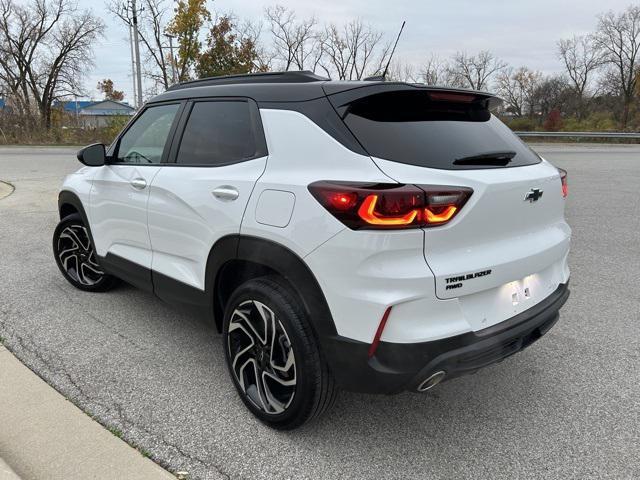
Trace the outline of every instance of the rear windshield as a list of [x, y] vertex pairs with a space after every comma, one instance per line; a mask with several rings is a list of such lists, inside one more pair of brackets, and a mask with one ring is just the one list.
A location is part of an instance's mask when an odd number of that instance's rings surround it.
[[440, 95], [439, 99], [432, 99], [428, 92], [398, 91], [378, 94], [359, 99], [351, 103], [344, 118], [346, 124], [370, 155], [384, 159], [418, 166], [441, 169], [469, 169], [511, 167], [540, 163], [539, 157], [528, 147], [505, 125], [488, 111], [483, 102], [475, 101], [472, 95]]

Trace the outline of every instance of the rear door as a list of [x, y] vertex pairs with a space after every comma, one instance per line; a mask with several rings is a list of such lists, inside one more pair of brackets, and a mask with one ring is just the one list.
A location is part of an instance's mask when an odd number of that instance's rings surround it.
[[205, 289], [205, 273], [209, 252], [216, 241], [228, 235], [238, 234], [245, 209], [254, 185], [265, 169], [267, 158], [266, 146], [257, 107], [252, 100], [227, 98], [196, 101], [188, 104], [173, 142], [169, 161], [156, 176], [152, 182], [148, 211], [149, 232], [153, 253], [154, 286], [160, 296], [169, 296], [171, 292], [162, 292], [163, 282], [159, 274], [200, 290]]
[[409, 184], [459, 186], [471, 188], [473, 193], [458, 215], [445, 225], [425, 229], [424, 256], [435, 277], [436, 295], [442, 299], [458, 298], [472, 325], [479, 329], [525, 310], [546, 297], [568, 278], [566, 259], [569, 246], [570, 230], [564, 219], [564, 201], [558, 170], [535, 154], [489, 111], [489, 98], [469, 92], [448, 92], [413, 89], [397, 92], [389, 91], [352, 100], [343, 112], [344, 121], [384, 173], [399, 182]]

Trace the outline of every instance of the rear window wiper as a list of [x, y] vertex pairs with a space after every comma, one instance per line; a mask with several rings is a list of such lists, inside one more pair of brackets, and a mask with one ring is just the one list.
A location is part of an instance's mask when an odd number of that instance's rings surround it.
[[454, 165], [477, 166], [506, 166], [516, 156], [516, 152], [512, 151], [501, 151], [497, 152], [488, 152], [456, 159], [453, 163]]

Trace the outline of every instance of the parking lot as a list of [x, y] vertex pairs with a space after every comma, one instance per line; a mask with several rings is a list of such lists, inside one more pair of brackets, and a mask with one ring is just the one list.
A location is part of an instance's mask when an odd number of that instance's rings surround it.
[[60, 275], [51, 252], [51, 236], [57, 221], [57, 191], [64, 176], [79, 167], [72, 148], [0, 147], [0, 179], [15, 185], [15, 192], [0, 201], [0, 334], [6, 346], [24, 363], [81, 408], [167, 468], [188, 471], [191, 479], [253, 478], [477, 478], [640, 478], [640, 146], [535, 146], [544, 157], [569, 171], [568, 219], [573, 229], [571, 296], [561, 314], [561, 320], [548, 335], [525, 352], [473, 375], [447, 382], [425, 395], [408, 393], [390, 397], [341, 393], [332, 412], [295, 432], [275, 432], [257, 422], [242, 405], [227, 375], [220, 338], [205, 321], [127, 285], [107, 294], [87, 294], [74, 289]]

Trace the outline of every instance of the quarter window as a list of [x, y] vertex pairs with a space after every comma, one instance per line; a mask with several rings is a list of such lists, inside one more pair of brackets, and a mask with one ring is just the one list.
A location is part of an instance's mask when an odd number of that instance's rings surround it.
[[120, 163], [149, 164], [157, 164], [161, 162], [162, 156], [173, 121], [179, 108], [179, 104], [171, 104], [151, 107], [147, 108], [120, 139], [115, 162]]
[[183, 134], [177, 157], [177, 164], [220, 166], [254, 158], [257, 152], [255, 136], [248, 101], [207, 101], [194, 104]]

